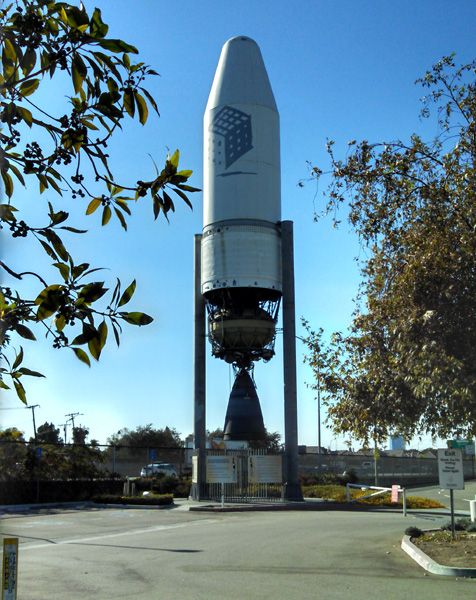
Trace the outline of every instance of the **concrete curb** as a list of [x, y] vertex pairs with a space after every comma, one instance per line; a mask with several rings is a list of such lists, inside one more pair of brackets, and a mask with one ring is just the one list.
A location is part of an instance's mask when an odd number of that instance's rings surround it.
[[427, 571], [434, 574], [446, 576], [476, 578], [476, 568], [453, 567], [449, 566], [441, 565], [432, 559], [411, 542], [410, 536], [405, 535], [402, 540], [401, 547], [411, 558]]

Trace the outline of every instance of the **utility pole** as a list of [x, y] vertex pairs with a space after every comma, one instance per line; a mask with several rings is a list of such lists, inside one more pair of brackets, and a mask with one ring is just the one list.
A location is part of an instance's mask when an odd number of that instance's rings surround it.
[[63, 428], [64, 436], [64, 443], [66, 446], [67, 440], [67, 422], [63, 424], [58, 424], [60, 425], [58, 426]]
[[74, 412], [75, 413], [71, 413], [64, 415], [67, 417], [69, 417], [66, 422], [71, 421], [73, 434], [73, 444], [74, 442], [74, 427], [75, 429], [74, 421], [75, 417], [84, 415], [82, 414], [84, 413]]
[[39, 408], [41, 406], [37, 404], [36, 405], [28, 406], [24, 407], [31, 410], [32, 412], [33, 426], [35, 443], [37, 440], [37, 435], [35, 417], [35, 408]]

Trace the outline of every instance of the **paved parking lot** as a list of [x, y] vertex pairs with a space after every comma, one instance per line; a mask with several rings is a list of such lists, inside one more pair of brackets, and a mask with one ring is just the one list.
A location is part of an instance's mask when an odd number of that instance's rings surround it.
[[122, 509], [42, 510], [32, 514], [14, 514], [2, 519], [2, 534], [20, 537], [19, 568], [19, 600], [136, 598], [143, 599], [271, 599], [365, 600], [380, 596], [390, 600], [416, 597], [420, 600], [442, 600], [452, 596], [462, 600], [473, 600], [476, 596], [476, 581], [433, 576], [427, 574], [399, 548], [404, 528], [410, 525], [425, 527], [437, 526], [445, 517], [429, 514], [404, 517], [398, 513], [329, 511], [315, 512], [191, 513], [184, 507], [165, 510]]

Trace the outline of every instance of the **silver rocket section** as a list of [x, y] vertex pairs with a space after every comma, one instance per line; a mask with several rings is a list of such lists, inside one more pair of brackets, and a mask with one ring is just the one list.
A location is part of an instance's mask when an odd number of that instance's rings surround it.
[[209, 332], [214, 355], [246, 368], [255, 360], [271, 358], [274, 352], [275, 327], [282, 288], [281, 277], [281, 245], [279, 223], [281, 217], [279, 117], [273, 93], [258, 45], [248, 37], [238, 36], [227, 41], [222, 50], [204, 115], [204, 203], [202, 249], [202, 269], [201, 290], [207, 301], [209, 316]]

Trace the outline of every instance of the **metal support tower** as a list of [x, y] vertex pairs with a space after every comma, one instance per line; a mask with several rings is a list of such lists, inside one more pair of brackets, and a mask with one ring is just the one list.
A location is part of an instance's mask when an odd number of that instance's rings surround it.
[[204, 297], [201, 292], [201, 234], [195, 234], [194, 239], [194, 445], [198, 459], [197, 481], [192, 484], [191, 493], [191, 498], [198, 501], [203, 497], [206, 478], [205, 452], [206, 444], [206, 359], [205, 344], [206, 340], [205, 331], [206, 314]]
[[293, 221], [283, 221], [281, 225], [283, 302], [283, 359], [284, 393], [285, 441], [285, 470], [284, 499], [302, 502], [303, 498], [298, 475], [298, 442], [297, 409], [296, 366], [296, 342], [295, 309], [294, 266], [293, 227]]

